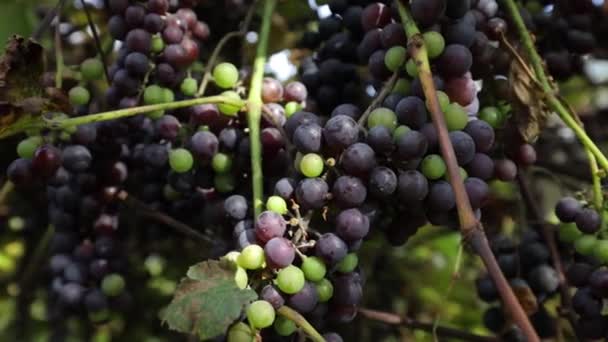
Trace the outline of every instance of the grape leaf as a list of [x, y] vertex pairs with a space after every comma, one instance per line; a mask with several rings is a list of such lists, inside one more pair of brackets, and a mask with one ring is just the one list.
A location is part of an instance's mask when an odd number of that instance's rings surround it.
[[239, 289], [234, 281], [235, 267], [228, 261], [222, 261], [210, 260], [191, 266], [187, 272], [187, 277], [182, 279], [174, 294], [174, 298], [161, 315], [162, 322], [167, 323], [170, 329], [185, 333], [195, 334], [202, 340], [213, 338], [225, 333], [227, 329], [240, 315], [246, 305], [257, 298], [257, 294], [251, 289]]
[[43, 47], [35, 41], [18, 36], [13, 36], [7, 43], [5, 52], [0, 59], [0, 138], [19, 133], [33, 124], [41, 121], [39, 114], [54, 111], [67, 112], [71, 111], [67, 98], [61, 90], [54, 88], [45, 88], [41, 80], [45, 69]]
[[514, 117], [516, 127], [522, 138], [527, 142], [534, 142], [546, 124], [551, 112], [545, 104], [543, 91], [535, 80], [531, 77], [530, 72], [525, 69], [516, 57], [511, 64], [509, 72], [509, 80], [514, 97], [513, 103], [515, 108]]

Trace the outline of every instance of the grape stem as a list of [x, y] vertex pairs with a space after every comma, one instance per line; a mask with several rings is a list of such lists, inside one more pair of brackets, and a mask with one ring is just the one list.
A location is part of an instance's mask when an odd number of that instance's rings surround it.
[[280, 315], [290, 320], [291, 320], [315, 342], [324, 342], [326, 341], [324, 337], [320, 335], [312, 325], [300, 314], [287, 306], [283, 305], [277, 311]]
[[461, 233], [465, 242], [468, 242], [475, 252], [480, 256], [498, 291], [514, 322], [518, 325], [529, 342], [539, 342], [540, 340], [521, 305], [507, 281], [499, 266], [491, 249], [481, 223], [476, 218], [472, 208], [461, 176], [453, 147], [449, 137], [445, 119], [440, 107], [433, 79], [427, 52], [422, 35], [408, 10], [400, 0], [395, 1], [405, 31], [408, 39], [408, 50], [417, 67], [424, 94], [428, 102], [432, 120], [438, 136], [442, 156], [446, 164], [449, 181], [455, 193]]
[[513, 0], [502, 0], [502, 3], [513, 22], [520, 39], [532, 65], [536, 77], [542, 87], [543, 95], [543, 100], [547, 106], [557, 113], [567, 126], [572, 129], [577, 137], [587, 150], [592, 154], [603, 169], [608, 170], [608, 160], [594, 142], [589, 137], [572, 112], [556, 94], [546, 73], [543, 62], [535, 47], [532, 37], [527, 29], [517, 6]]
[[536, 225], [540, 230], [550, 252], [553, 266], [557, 272], [559, 281], [559, 286], [561, 301], [560, 314], [566, 317], [574, 331], [576, 332], [576, 318], [572, 309], [572, 303], [569, 291], [567, 280], [564, 274], [564, 270], [560, 253], [556, 243], [554, 231], [551, 226], [544, 219], [537, 201], [533, 197], [533, 195], [524, 174], [525, 170], [519, 168], [517, 171], [517, 179], [522, 197], [528, 210], [528, 214], [534, 222], [538, 222]]
[[211, 79], [211, 74], [216, 61], [220, 53], [225, 45], [233, 38], [241, 37], [245, 35], [249, 28], [256, 7], [257, 1], [254, 1], [251, 5], [239, 30], [230, 32], [224, 35], [218, 43], [212, 53], [204, 70], [203, 77], [200, 86], [196, 95], [196, 97], [200, 97], [204, 95], [209, 82]]
[[265, 67], [267, 56], [268, 45], [272, 16], [277, 0], [265, 0], [264, 3], [262, 21], [253, 69], [250, 86], [248, 101], [248, 109], [247, 118], [250, 141], [252, 179], [254, 219], [261, 213], [263, 206], [263, 183], [260, 127], [262, 112], [262, 90]]
[[395, 84], [399, 77], [399, 73], [397, 70], [385, 84], [378, 95], [374, 99], [367, 108], [358, 121], [359, 126], [363, 130], [369, 116], [374, 109], [380, 105], [389, 94], [392, 90], [394, 88]]
[[366, 318], [392, 325], [402, 326], [409, 329], [429, 332], [445, 338], [451, 338], [474, 342], [499, 342], [498, 338], [473, 334], [466, 331], [442, 326], [437, 326], [435, 327], [433, 323], [427, 323], [419, 321], [393, 313], [363, 308], [361, 308], [357, 311]]

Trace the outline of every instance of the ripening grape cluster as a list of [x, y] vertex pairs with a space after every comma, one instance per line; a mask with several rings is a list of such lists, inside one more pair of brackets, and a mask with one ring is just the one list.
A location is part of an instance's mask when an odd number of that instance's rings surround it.
[[580, 73], [584, 62], [584, 57], [606, 43], [606, 35], [608, 27], [604, 19], [601, 5], [591, 1], [527, 1], [525, 5], [527, 10], [527, 25], [533, 26], [538, 35], [538, 44], [551, 75], [560, 80], [566, 79], [577, 73]]

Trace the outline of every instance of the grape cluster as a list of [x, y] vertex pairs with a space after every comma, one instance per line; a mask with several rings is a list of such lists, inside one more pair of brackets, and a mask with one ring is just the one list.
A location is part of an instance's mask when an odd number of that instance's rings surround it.
[[566, 79], [580, 72], [586, 55], [596, 52], [598, 47], [605, 43], [607, 28], [601, 6], [592, 1], [586, 0], [582, 1], [527, 1], [526, 6], [531, 15], [526, 12], [529, 23], [533, 25], [538, 34], [538, 46], [546, 62], [548, 69], [552, 76], [559, 80]]

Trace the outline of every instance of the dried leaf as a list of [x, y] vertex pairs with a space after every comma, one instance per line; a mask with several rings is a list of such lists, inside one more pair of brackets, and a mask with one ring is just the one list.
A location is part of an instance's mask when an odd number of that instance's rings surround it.
[[190, 267], [185, 278], [181, 281], [176, 290], [172, 301], [161, 316], [163, 323], [167, 323], [170, 329], [185, 333], [195, 334], [202, 340], [213, 338], [225, 333], [227, 329], [240, 315], [246, 305], [257, 298], [257, 294], [252, 289], [239, 289], [234, 281], [235, 271], [234, 266], [226, 261], [219, 261], [211, 260], [202, 262]]
[[542, 90], [534, 80], [530, 74], [520, 63], [515, 57], [511, 64], [509, 75], [510, 86], [513, 91], [514, 97], [514, 118], [517, 129], [525, 141], [532, 142], [536, 139], [544, 127], [551, 112], [544, 104], [544, 94]]

